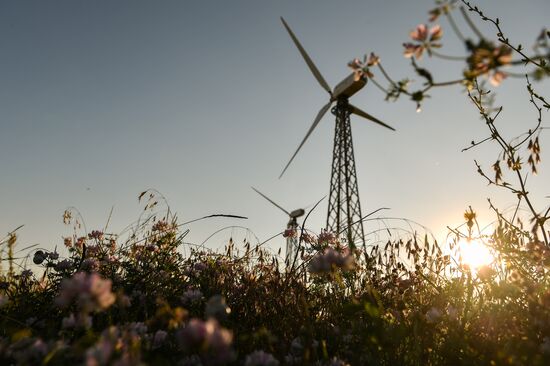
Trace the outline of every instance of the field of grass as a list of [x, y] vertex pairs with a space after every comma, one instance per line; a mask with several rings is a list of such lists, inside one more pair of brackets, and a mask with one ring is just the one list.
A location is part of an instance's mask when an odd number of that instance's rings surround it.
[[[550, 250], [529, 233], [501, 220], [492, 235], [482, 239], [494, 255], [492, 263], [473, 267], [449, 254], [436, 243], [413, 237], [370, 248], [367, 253], [345, 246], [331, 233], [323, 232], [317, 236], [299, 232], [294, 233], [302, 249], [294, 267], [259, 247], [245, 246], [239, 254], [233, 243], [228, 243], [224, 254], [196, 250], [185, 256], [179, 250], [183, 236], [172, 217], [146, 219], [125, 242], [100, 230], [64, 239], [70, 256], [62, 259], [57, 252], [35, 251], [32, 258], [36, 267], [20, 271], [7, 267], [0, 281], [0, 364], [173, 365], [491, 365], [498, 364], [547, 365], [550, 361]], [[13, 233], [2, 242], [2, 248], [13, 248], [17, 237]], [[475, 228], [475, 214], [470, 211], [465, 213], [466, 227]]]

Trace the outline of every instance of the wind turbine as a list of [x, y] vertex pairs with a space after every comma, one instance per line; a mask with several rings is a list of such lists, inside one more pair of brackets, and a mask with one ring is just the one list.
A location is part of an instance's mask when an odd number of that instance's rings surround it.
[[[291, 230], [297, 233], [299, 226], [297, 222], [297, 218], [302, 216], [306, 213], [304, 209], [297, 209], [291, 212], [289, 212], [276, 203], [268, 197], [255, 188], [251, 187], [252, 189], [276, 207], [281, 210], [289, 216], [289, 221], [287, 224], [287, 230]], [[285, 259], [285, 263], [291, 266], [295, 258], [298, 254], [298, 239], [297, 235], [288, 235], [287, 238]]]
[[336, 103], [331, 111], [336, 117], [331, 178], [327, 222], [327, 229], [337, 234], [344, 233], [349, 245], [353, 248], [359, 239], [365, 247], [364, 233], [359, 196], [350, 122], [350, 115], [354, 114], [387, 128], [395, 131], [395, 129], [355, 106], [349, 103], [349, 98], [363, 88], [367, 83], [367, 79], [363, 76], [358, 78], [352, 73], [331, 89], [285, 20], [281, 17], [283, 24], [307, 65], [320, 85], [329, 95], [329, 101], [321, 108], [308, 131], [278, 178], [281, 178], [304, 144], [331, 106]]

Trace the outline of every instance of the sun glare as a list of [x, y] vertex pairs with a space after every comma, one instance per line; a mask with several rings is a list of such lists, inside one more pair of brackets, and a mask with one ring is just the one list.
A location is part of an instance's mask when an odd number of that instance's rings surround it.
[[459, 241], [460, 255], [462, 259], [462, 263], [468, 266], [473, 269], [477, 269], [485, 265], [491, 264], [495, 259], [493, 255], [489, 249], [485, 244], [478, 240], [468, 240], [464, 238]]

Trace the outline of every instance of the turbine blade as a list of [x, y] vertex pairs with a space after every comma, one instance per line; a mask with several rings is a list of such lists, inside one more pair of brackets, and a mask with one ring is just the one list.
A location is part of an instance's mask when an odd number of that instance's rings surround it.
[[288, 215], [290, 216], [290, 213], [286, 210], [280, 206], [268, 197], [255, 188], [253, 187], [251, 187], [252, 189], [260, 195], [271, 203], [278, 208], [284, 212]]
[[333, 101], [329, 101], [326, 105], [322, 107], [320, 111], [318, 113], [313, 123], [295, 152], [283, 170], [279, 177], [279, 179], [281, 178], [295, 157], [304, 144], [321, 120], [324, 115], [330, 107]]
[[289, 26], [286, 22], [282, 16], [281, 20], [286, 29], [299, 51], [312, 73], [323, 89], [325, 89], [332, 96], [332, 92], [330, 87], [321, 74], [305, 50], [302, 46], [297, 38]]
[[366, 119], [369, 120], [394, 131], [396, 130], [392, 127], [386, 124], [373, 116], [354, 106], [348, 103], [350, 112]]

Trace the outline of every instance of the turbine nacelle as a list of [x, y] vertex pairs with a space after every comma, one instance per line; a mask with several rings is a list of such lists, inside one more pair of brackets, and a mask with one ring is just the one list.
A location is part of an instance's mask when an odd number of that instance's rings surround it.
[[360, 90], [367, 84], [367, 80], [365, 77], [361, 77], [357, 80], [355, 75], [356, 74], [352, 73], [338, 84], [334, 88], [332, 95], [331, 100], [337, 100], [341, 98], [349, 98]]
[[369, 114], [347, 102], [348, 99], [364, 87], [367, 83], [367, 80], [364, 76], [357, 79], [353, 73], [343, 80], [332, 90], [295, 35], [285, 20], [281, 17], [282, 22], [287, 31], [310, 70], [320, 85], [330, 96], [328, 103], [323, 106], [318, 113], [313, 123], [290, 160], [285, 167], [279, 177], [280, 179], [291, 163], [305, 142], [309, 137], [327, 111], [329, 110], [333, 102], [342, 100], [346, 101], [346, 108], [348, 112], [359, 116], [392, 130], [396, 130], [395, 129]]
[[298, 209], [293, 211], [291, 211], [289, 216], [294, 219], [295, 219], [304, 215], [305, 214], [305, 210], [303, 209]]
[[282, 211], [289, 216], [290, 220], [289, 221], [288, 226], [297, 226], [297, 218], [302, 216], [306, 213], [304, 209], [296, 209], [290, 212], [285, 209], [279, 205], [274, 201], [264, 194], [255, 188], [251, 187], [254, 191], [260, 195], [276, 207], [280, 209]]

